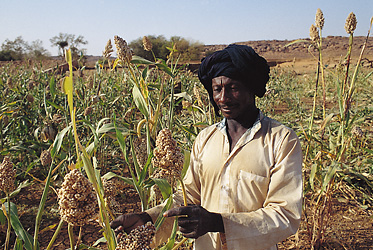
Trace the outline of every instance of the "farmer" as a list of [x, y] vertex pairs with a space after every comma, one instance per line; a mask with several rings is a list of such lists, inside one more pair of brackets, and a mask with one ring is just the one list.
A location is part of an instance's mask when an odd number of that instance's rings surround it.
[[[192, 149], [190, 165], [184, 179], [189, 206], [182, 206], [182, 196], [177, 194], [174, 198], [174, 203], [178, 204], [163, 214], [167, 218], [156, 235], [157, 241], [164, 241], [169, 237], [173, 221], [171, 217], [178, 216], [179, 231], [186, 237], [195, 239], [195, 249], [207, 250], [212, 249], [277, 249], [276, 244], [297, 231], [301, 219], [302, 201], [302, 156], [300, 142], [294, 131], [278, 122], [265, 116], [255, 105], [255, 96], [262, 98], [266, 91], [266, 84], [269, 79], [269, 68], [265, 59], [261, 57], [250, 47], [242, 45], [231, 45], [204, 58], [199, 68], [198, 77], [208, 92], [216, 113], [220, 112], [223, 117], [222, 121], [205, 129], [197, 136]], [[155, 221], [163, 206], [157, 206], [143, 213], [121, 215], [110, 224], [114, 229], [120, 226], [127, 231], [150, 220]]]

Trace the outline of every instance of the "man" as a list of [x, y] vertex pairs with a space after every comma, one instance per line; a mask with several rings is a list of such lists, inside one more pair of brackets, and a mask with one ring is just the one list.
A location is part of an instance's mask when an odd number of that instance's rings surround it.
[[[220, 112], [225, 117], [222, 121], [207, 128], [200, 132], [193, 145], [190, 165], [184, 180], [188, 201], [189, 206], [177, 206], [163, 213], [165, 217], [179, 216], [179, 229], [185, 237], [195, 238], [195, 249], [277, 249], [276, 244], [297, 231], [300, 222], [302, 202], [302, 157], [299, 139], [291, 129], [263, 115], [255, 105], [255, 96], [261, 97], [265, 94], [267, 82], [269, 78], [269, 68], [265, 59], [256, 54], [252, 48], [244, 45], [229, 45], [228, 47], [209, 56], [202, 61], [198, 74], [200, 80], [208, 92], [216, 112]], [[142, 224], [151, 219], [155, 221], [160, 211], [160, 207], [155, 207], [141, 214], [121, 216], [112, 223], [112, 227], [122, 226], [127, 229]], [[165, 230], [159, 230], [157, 239], [166, 240], [172, 220], [167, 219], [163, 226]], [[180, 195], [176, 195], [174, 199], [176, 204], [182, 204]]]

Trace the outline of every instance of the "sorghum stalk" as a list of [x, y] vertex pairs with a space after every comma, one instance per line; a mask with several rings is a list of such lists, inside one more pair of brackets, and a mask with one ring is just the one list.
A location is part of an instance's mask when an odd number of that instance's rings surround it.
[[11, 206], [10, 208], [11, 203], [10, 205], [10, 199], [9, 194], [7, 191], [6, 194], [7, 202], [8, 206], [8, 210], [6, 214], [7, 222], [7, 230], [5, 244], [5, 250], [7, 250], [9, 246], [10, 235], [11, 231], [11, 226], [10, 215], [11, 211], [10, 213]]
[[52, 162], [50, 164], [48, 175], [46, 181], [43, 192], [40, 202], [38, 210], [36, 217], [35, 223], [34, 238], [33, 246], [34, 250], [37, 250], [38, 244], [38, 237], [40, 224], [46, 201], [49, 190], [49, 186], [50, 186], [53, 168], [52, 165], [53, 159]]
[[64, 222], [62, 219], [61, 219], [54, 234], [53, 234], [52, 238], [49, 243], [46, 249], [46, 250], [50, 250], [54, 243], [57, 238], [58, 235], [61, 229]]
[[[342, 95], [344, 98], [347, 85], [349, 69], [351, 56], [353, 41], [353, 33], [351, 33], [349, 37], [349, 42], [347, 56], [347, 62], [345, 76], [342, 88]], [[343, 117], [342, 119], [344, 119]]]
[[68, 224], [68, 232], [70, 245], [70, 249], [75, 249], [74, 246], [75, 245], [74, 240], [73, 227], [69, 222]]
[[175, 106], [174, 101], [174, 86], [175, 88], [173, 79], [172, 77], [171, 81], [171, 85], [170, 83], [171, 89], [170, 105], [169, 116], [169, 122], [168, 126], [170, 130], [172, 130], [173, 122], [174, 106]]
[[[347, 58], [347, 64], [345, 77], [344, 82], [342, 88], [342, 94], [344, 98], [346, 93], [345, 93], [347, 85], [348, 77], [350, 62], [352, 48], [353, 40], [353, 35], [355, 28], [356, 30], [356, 25], [357, 23], [355, 14], [352, 11], [347, 18], [346, 20], [345, 27], [346, 32], [349, 34], [349, 44]], [[346, 107], [347, 103], [344, 103], [345, 108], [346, 110]], [[347, 99], [344, 100], [347, 101]], [[345, 115], [346, 114], [342, 115], [345, 116]], [[341, 118], [344, 119], [344, 118], [345, 117]]]

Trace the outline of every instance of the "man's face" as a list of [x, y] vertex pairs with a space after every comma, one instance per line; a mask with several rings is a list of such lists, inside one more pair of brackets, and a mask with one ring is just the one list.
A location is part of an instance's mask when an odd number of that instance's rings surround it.
[[223, 116], [228, 119], [245, 119], [245, 118], [251, 110], [256, 109], [255, 102], [255, 97], [253, 93], [251, 93], [245, 85], [239, 81], [237, 81], [225, 76], [220, 76], [212, 79], [212, 84], [213, 98], [222, 113]]

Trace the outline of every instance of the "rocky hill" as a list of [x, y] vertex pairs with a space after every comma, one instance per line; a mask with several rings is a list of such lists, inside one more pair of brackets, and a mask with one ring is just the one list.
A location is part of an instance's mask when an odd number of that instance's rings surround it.
[[[301, 42], [287, 46], [285, 46], [295, 41], [285, 40], [264, 40], [254, 41], [238, 42], [235, 44], [243, 44], [251, 46], [255, 51], [269, 60], [274, 59], [284, 59], [305, 58], [312, 58], [312, 56], [309, 52], [310, 39], [299, 39]], [[350, 38], [339, 36], [329, 36], [322, 39], [323, 54], [333, 57], [342, 57], [346, 55]], [[367, 37], [359, 36], [353, 38], [353, 54], [358, 55]], [[228, 45], [205, 45], [203, 51], [205, 55], [214, 51], [222, 49]], [[364, 54], [368, 57], [372, 58], [373, 54], [373, 39], [368, 40]], [[315, 48], [310, 51], [316, 52]]]

